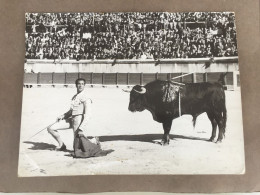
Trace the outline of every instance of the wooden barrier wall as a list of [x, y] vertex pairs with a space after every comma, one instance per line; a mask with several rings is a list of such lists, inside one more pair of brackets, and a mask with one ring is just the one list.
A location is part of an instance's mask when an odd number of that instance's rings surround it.
[[[32, 72], [36, 73], [40, 72], [49, 73], [55, 72], [56, 73], [72, 73], [74, 72], [87, 73], [91, 72], [96, 73], [157, 73], [174, 73], [195, 72], [199, 73], [210, 72], [230, 72], [238, 70], [238, 57], [220, 57], [218, 58], [214, 58], [213, 60], [209, 58], [200, 58], [178, 59], [147, 60], [82, 60], [78, 61], [74, 60], [28, 60], [25, 65], [26, 72]], [[205, 71], [205, 66], [208, 66], [210, 63], [210, 65]]]
[[186, 83], [195, 82], [203, 82], [207, 81], [214, 82], [218, 80], [221, 73], [228, 72], [226, 76], [226, 85], [232, 87], [240, 85], [239, 81], [238, 62], [238, 57], [225, 57], [223, 58], [214, 58], [213, 60], [208, 58], [180, 59], [162, 60], [158, 61], [152, 60], [82, 60], [78, 61], [72, 60], [59, 60], [54, 62], [54, 60], [28, 60], [25, 65], [26, 72], [24, 76], [24, 84], [41, 86], [39, 85], [69, 85], [74, 84], [75, 80], [80, 77], [86, 79], [87, 85], [117, 85], [115, 86], [124, 85], [144, 85], [149, 82], [158, 79], [165, 80], [169, 80], [174, 77], [191, 72], [192, 74], [176, 79], [173, 81]]
[[[143, 85], [147, 84], [147, 83], [157, 79], [164, 80], [169, 80], [174, 77], [179, 76], [186, 73], [95, 73], [90, 73], [24, 73], [24, 84], [27, 85], [69, 85], [73, 84], [77, 78], [84, 78], [87, 85], [118, 85], [116, 86], [123, 85], [137, 85], [135, 84]], [[218, 81], [221, 72], [217, 72], [213, 73], [195, 73], [179, 78], [173, 80], [179, 82], [189, 83], [200, 82], [207, 82], [205, 81], [213, 82]], [[228, 72], [226, 76], [226, 85], [233, 85], [233, 72]]]

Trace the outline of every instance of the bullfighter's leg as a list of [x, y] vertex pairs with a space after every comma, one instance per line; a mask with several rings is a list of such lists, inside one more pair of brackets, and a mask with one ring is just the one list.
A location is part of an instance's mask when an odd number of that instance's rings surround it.
[[213, 114], [211, 113], [207, 113], [208, 117], [211, 122], [212, 126], [212, 134], [209, 140], [210, 141], [212, 142], [212, 140], [213, 142], [216, 136], [216, 133], [217, 123], [215, 119]]
[[216, 120], [219, 130], [219, 132], [217, 142], [221, 142], [223, 138], [225, 135], [224, 136], [225, 129], [224, 124], [224, 120], [221, 113], [219, 113], [215, 115]]
[[47, 130], [58, 143], [59, 146], [55, 149], [57, 150], [61, 150], [66, 149], [66, 147], [60, 136], [58, 132], [60, 130], [65, 130], [70, 128], [70, 124], [64, 121], [58, 121], [60, 122], [56, 123], [53, 125], [47, 128]]
[[172, 124], [172, 120], [168, 120], [163, 123], [164, 133], [161, 143], [163, 144], [161, 145], [169, 145], [170, 140], [169, 137], [169, 133], [171, 129]]

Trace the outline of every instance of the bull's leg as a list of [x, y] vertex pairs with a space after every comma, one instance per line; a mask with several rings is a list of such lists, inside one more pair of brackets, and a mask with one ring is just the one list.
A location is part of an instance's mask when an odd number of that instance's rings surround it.
[[217, 115], [216, 113], [216, 120], [219, 130], [219, 132], [217, 142], [221, 142], [224, 136], [225, 130], [224, 124], [224, 120], [221, 114], [222, 113], [218, 113]]
[[173, 120], [168, 120], [164, 122], [163, 121], [164, 134], [161, 142], [163, 146], [164, 145], [169, 145], [169, 141], [170, 141], [169, 137], [169, 133], [171, 129], [172, 121]]
[[193, 119], [192, 121], [193, 123], [193, 128], [195, 128], [196, 122], [198, 115], [192, 115]]
[[207, 113], [208, 117], [211, 122], [212, 126], [212, 134], [209, 140], [210, 141], [212, 141], [210, 142], [214, 141], [215, 136], [216, 138], [216, 133], [217, 123], [215, 119], [213, 114], [211, 113]]

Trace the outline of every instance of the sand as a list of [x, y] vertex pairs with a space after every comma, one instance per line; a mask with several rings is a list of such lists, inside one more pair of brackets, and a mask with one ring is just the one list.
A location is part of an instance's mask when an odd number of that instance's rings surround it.
[[101, 145], [103, 149], [113, 149], [114, 151], [106, 156], [86, 159], [75, 159], [70, 156], [72, 150], [73, 134], [71, 129], [60, 131], [60, 134], [66, 145], [69, 151], [65, 152], [58, 152], [53, 150], [57, 144], [50, 134], [45, 130], [30, 140], [28, 138], [41, 129], [55, 121], [56, 117], [68, 110], [70, 103], [70, 98], [75, 94], [75, 88], [25, 88], [23, 94], [22, 122], [21, 127], [19, 165], [18, 175], [21, 177], [44, 176], [79, 175], [135, 174], [242, 174], [245, 172], [244, 157], [244, 149], [242, 119], [240, 91], [226, 91], [227, 111], [228, 116], [227, 125], [226, 136], [222, 143], [214, 143], [206, 141], [211, 136], [211, 124], [205, 113], [199, 116], [195, 129], [192, 125], [192, 117], [188, 115], [183, 116], [174, 120], [170, 134], [171, 140], [169, 146], [162, 146], [156, 143], [161, 140], [163, 132], [162, 125], [154, 121], [151, 114], [147, 111], [132, 113], [128, 111], [129, 94], [124, 92], [119, 88], [86, 88], [89, 95], [93, 100], [93, 113], [92, 118], [89, 124], [88, 136], [100, 136]]

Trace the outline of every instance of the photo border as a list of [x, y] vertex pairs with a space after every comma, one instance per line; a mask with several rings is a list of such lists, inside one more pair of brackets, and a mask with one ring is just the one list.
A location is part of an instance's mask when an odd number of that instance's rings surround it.
[[[71, 192], [76, 193], [105, 192], [118, 191], [116, 192], [131, 191], [164, 192], [183, 192], [187, 193], [191, 192], [202, 193], [231, 192], [239, 192], [260, 191], [260, 168], [259, 163], [260, 159], [259, 124], [260, 107], [258, 102], [260, 98], [258, 90], [260, 81], [259, 58], [259, 1], [255, 0], [198, 0], [194, 1], [190, 0], [177, 0], [173, 1], [145, 0], [140, 1], [134, 0], [125, 1], [115, 0], [98, 0], [94, 1], [84, 0], [77, 0], [71, 1], [67, 0], [45, 1], [36, 0], [12, 1], [4, 0], [0, 9], [3, 17], [0, 20], [3, 27], [0, 32], [1, 38], [1, 62], [0, 83], [1, 91], [0, 95], [1, 119], [0, 127], [2, 134], [0, 137], [1, 163], [0, 176], [0, 191], [7, 192]], [[211, 11], [235, 11], [236, 19], [238, 47], [240, 69], [242, 104], [243, 117], [246, 167], [246, 171], [245, 175], [185, 175], [180, 176], [176, 175], [125, 175], [79, 176], [54, 177], [18, 178], [17, 174], [18, 162], [22, 100], [24, 55], [25, 51], [24, 44], [25, 40], [24, 36], [25, 24], [24, 14], [27, 12], [142, 12], [180, 12]]]

